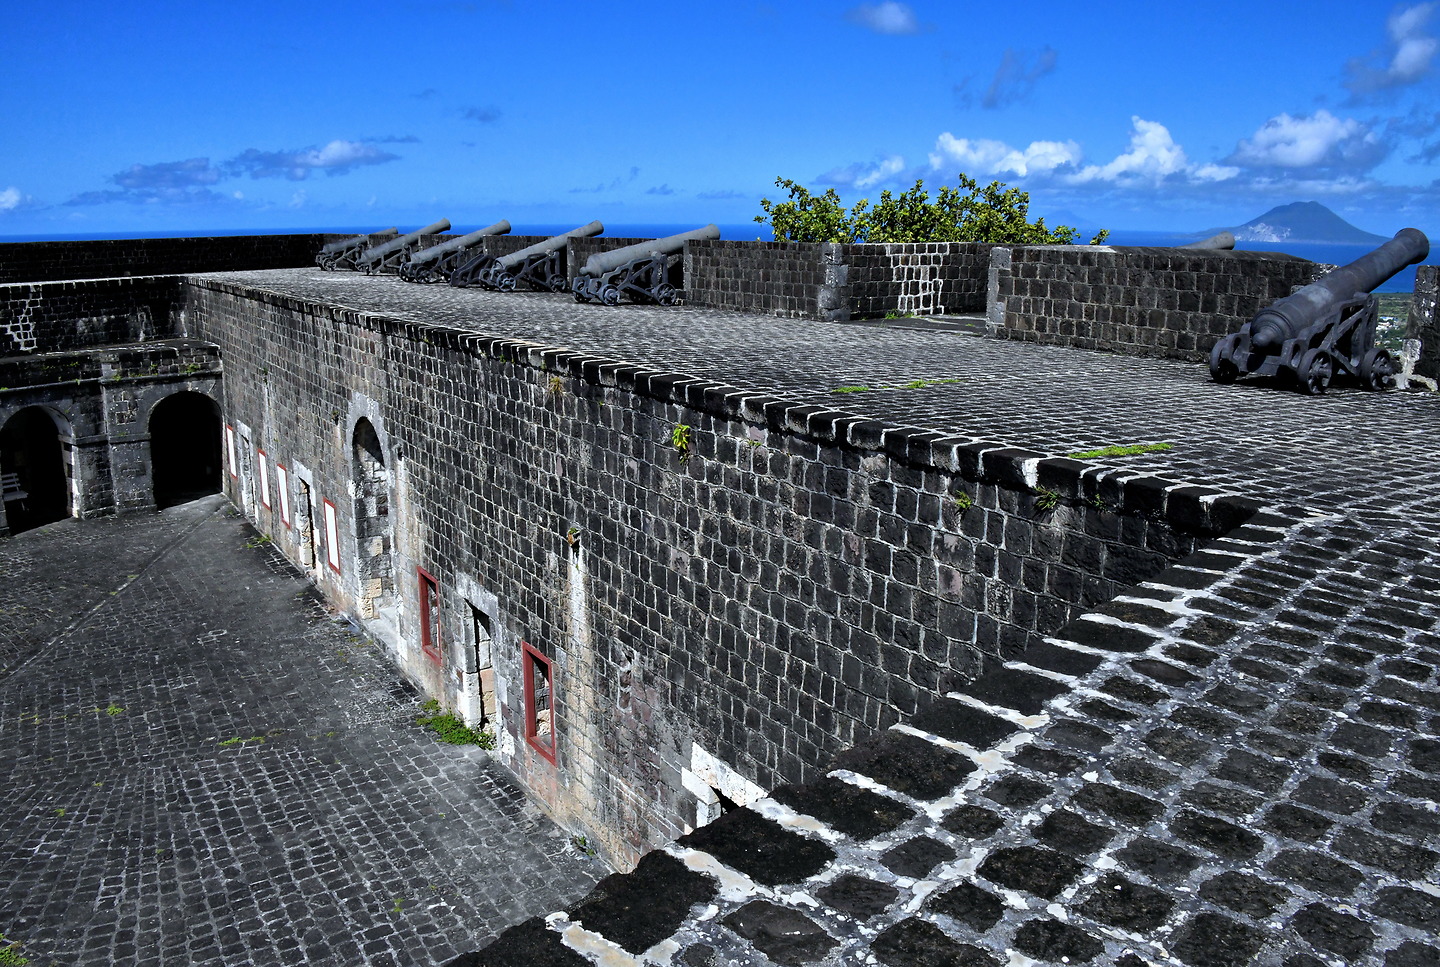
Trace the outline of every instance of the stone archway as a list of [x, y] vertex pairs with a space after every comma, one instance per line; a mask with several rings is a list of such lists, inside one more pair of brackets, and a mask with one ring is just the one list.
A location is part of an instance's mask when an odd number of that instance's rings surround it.
[[11, 533], [17, 533], [70, 516], [71, 500], [64, 441], [70, 437], [69, 424], [42, 406], [31, 406], [17, 411], [0, 429], [0, 493], [3, 497], [6, 523]]
[[358, 553], [358, 575], [357, 606], [361, 617], [366, 619], [393, 618], [395, 585], [389, 514], [390, 479], [382, 445], [375, 428], [368, 418], [361, 417], [356, 423], [352, 437], [352, 470], [354, 482], [355, 506], [354, 514]]
[[183, 391], [166, 397], [154, 406], [150, 415], [149, 426], [152, 487], [157, 510], [219, 492], [221, 488], [221, 425], [219, 409], [215, 401], [201, 392]]

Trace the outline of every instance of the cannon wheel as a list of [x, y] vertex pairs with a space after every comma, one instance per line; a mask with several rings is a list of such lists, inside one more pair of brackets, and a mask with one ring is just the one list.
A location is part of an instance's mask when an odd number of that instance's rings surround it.
[[575, 301], [581, 303], [587, 303], [589, 300], [584, 280], [578, 276], [573, 282], [572, 287], [572, 291]]
[[1397, 368], [1395, 360], [1391, 353], [1382, 348], [1374, 347], [1362, 357], [1359, 367], [1359, 374], [1363, 387], [1376, 391], [1383, 391], [1394, 387], [1396, 382], [1395, 376]]
[[677, 299], [677, 293], [675, 287], [667, 283], [663, 283], [655, 289], [655, 297], [657, 302], [663, 306], [670, 306], [674, 305]]
[[1239, 377], [1239, 367], [1235, 362], [1233, 356], [1239, 341], [1238, 336], [1230, 335], [1219, 340], [1212, 349], [1210, 356], [1210, 371], [1213, 381], [1222, 384], [1231, 384]]
[[516, 278], [512, 275], [504, 274], [498, 277], [497, 283], [499, 290], [505, 292], [513, 292], [516, 288]]
[[614, 306], [618, 304], [620, 300], [620, 291], [615, 285], [606, 285], [601, 288], [599, 295], [600, 301], [605, 305], [610, 306]]
[[1311, 395], [1319, 395], [1325, 392], [1333, 374], [1333, 361], [1329, 353], [1322, 349], [1309, 349], [1302, 357], [1296, 371], [1301, 390]]

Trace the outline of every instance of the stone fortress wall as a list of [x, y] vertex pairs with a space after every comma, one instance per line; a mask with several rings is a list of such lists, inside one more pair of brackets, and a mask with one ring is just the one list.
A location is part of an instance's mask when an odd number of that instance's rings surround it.
[[[1247, 508], [1209, 491], [1086, 473], [1075, 463], [898, 429], [607, 361], [248, 290], [221, 279], [193, 278], [5, 286], [1, 325], [14, 327], [24, 307], [49, 319], [31, 345], [14, 345], [24, 377], [0, 393], [1, 416], [52, 396], [74, 426], [75, 505], [85, 513], [141, 508], [146, 498], [145, 416], [161, 397], [183, 389], [210, 394], [224, 407], [229, 495], [335, 602], [367, 623], [421, 687], [467, 715], [500, 723], [502, 758], [555, 815], [621, 866], [753, 791], [808, 779], [816, 764], [1025, 646], [1240, 522]], [[980, 250], [950, 247], [951, 266], [986, 267], [989, 294], [1004, 293], [1006, 329], [1020, 331], [1011, 303], [1049, 314], [1057, 300], [1092, 305], [1116, 287], [1133, 294], [1178, 285], [1145, 312], [1159, 329], [1173, 316], [1197, 327], [1207, 318], [1186, 294], [1237, 272], [1244, 255], [1074, 248]], [[782, 267], [760, 271], [752, 295], [783, 312], [788, 275], [814, 274], [817, 255], [831, 291], [864, 292], [869, 314], [910, 285], [904, 275], [946, 246], [787, 247], [763, 243], [747, 250]], [[60, 393], [44, 372], [49, 354], [123, 336], [122, 342], [161, 341], [103, 362], [102, 353], [71, 364], [96, 370]], [[529, 741], [524, 694], [548, 668], [555, 746]], [[738, 272], [749, 243], [696, 243], [684, 259], [699, 300], [708, 258]], [[1298, 284], [1309, 262], [1261, 257], [1283, 283]], [[572, 268], [590, 254], [631, 240], [587, 239], [570, 243]], [[242, 239], [235, 261], [246, 266], [267, 245]], [[1067, 501], [1054, 516], [1035, 513], [1046, 490]], [[510, 251], [529, 240], [502, 236], [486, 243]], [[92, 334], [71, 314], [102, 320]], [[294, 260], [309, 265], [317, 239]], [[1239, 295], [1216, 308], [1240, 311]]]

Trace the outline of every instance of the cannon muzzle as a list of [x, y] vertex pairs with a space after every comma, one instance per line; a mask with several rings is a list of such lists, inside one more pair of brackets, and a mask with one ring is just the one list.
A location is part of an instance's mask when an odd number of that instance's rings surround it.
[[702, 228], [664, 238], [651, 240], [607, 252], [596, 253], [587, 260], [580, 273], [587, 276], [596, 277], [612, 272], [629, 262], [650, 255], [671, 255], [681, 251], [687, 241], [718, 239], [721, 231], [713, 223]]
[[398, 234], [398, 227], [391, 227], [373, 233], [354, 236], [330, 242], [323, 246], [318, 254], [322, 256], [343, 251], [347, 248], [360, 245], [368, 245], [372, 238]]
[[1202, 250], [1233, 250], [1236, 243], [1234, 235], [1228, 231], [1223, 231], [1208, 238], [1199, 240], [1175, 247], [1183, 249]]

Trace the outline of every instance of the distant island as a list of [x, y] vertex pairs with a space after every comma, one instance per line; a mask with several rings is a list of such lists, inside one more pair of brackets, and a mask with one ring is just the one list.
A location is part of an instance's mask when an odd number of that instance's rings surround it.
[[1388, 237], [1364, 231], [1349, 223], [1322, 204], [1311, 200], [1278, 206], [1240, 226], [1212, 229], [1196, 234], [1197, 238], [1228, 230], [1241, 242], [1321, 244], [1344, 244], [1373, 246], [1388, 241]]

